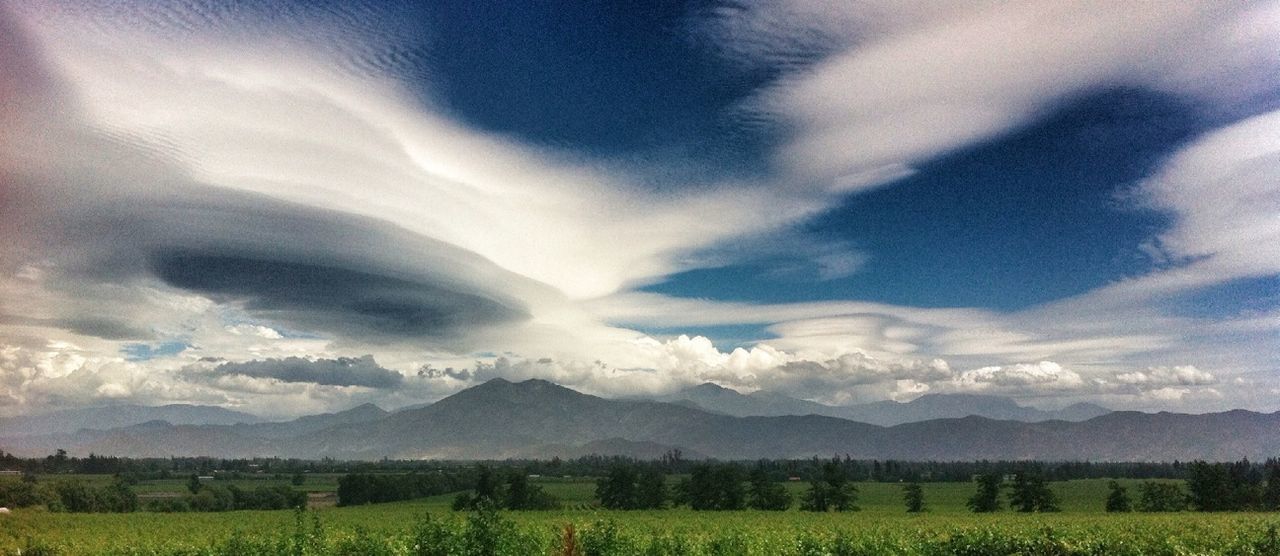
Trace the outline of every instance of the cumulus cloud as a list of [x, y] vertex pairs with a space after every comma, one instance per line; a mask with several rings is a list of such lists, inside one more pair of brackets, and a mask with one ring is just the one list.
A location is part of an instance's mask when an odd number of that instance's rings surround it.
[[1038, 390], [1068, 390], [1079, 389], [1085, 385], [1084, 379], [1077, 373], [1057, 363], [1049, 361], [1043, 361], [1038, 363], [985, 367], [963, 372], [957, 378], [957, 384], [963, 387], [981, 390], [987, 389]]
[[236, 375], [253, 378], [267, 378], [289, 383], [310, 383], [335, 386], [358, 386], [383, 389], [397, 388], [404, 380], [403, 374], [380, 367], [370, 354], [359, 358], [311, 359], [296, 357], [240, 362], [227, 362], [207, 370], [197, 370], [192, 372], [212, 376]]
[[1115, 375], [1115, 381], [1123, 384], [1147, 386], [1176, 385], [1205, 385], [1217, 383], [1217, 379], [1213, 374], [1199, 369], [1194, 366], [1163, 367], [1151, 367], [1144, 371], [1137, 371]]

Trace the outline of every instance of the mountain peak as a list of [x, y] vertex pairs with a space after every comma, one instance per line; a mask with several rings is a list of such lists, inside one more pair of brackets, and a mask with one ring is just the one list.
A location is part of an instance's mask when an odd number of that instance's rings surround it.
[[743, 395], [736, 390], [729, 388], [710, 382], [705, 382], [686, 389], [685, 388], [684, 393], [711, 395]]

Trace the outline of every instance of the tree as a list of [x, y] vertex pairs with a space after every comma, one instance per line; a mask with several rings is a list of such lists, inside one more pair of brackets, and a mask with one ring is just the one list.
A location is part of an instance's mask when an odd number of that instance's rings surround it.
[[986, 513], [995, 512], [1001, 510], [1000, 495], [1000, 490], [1003, 480], [1002, 474], [997, 473], [978, 474], [975, 479], [978, 488], [974, 495], [967, 501], [967, 505], [972, 512], [979, 513]]
[[821, 474], [811, 480], [809, 489], [802, 498], [801, 509], [807, 511], [821, 512], [832, 511], [858, 511], [854, 503], [857, 497], [857, 489], [848, 479], [847, 474], [838, 461], [833, 459], [822, 465]]
[[1188, 499], [1192, 507], [1199, 511], [1207, 512], [1222, 511], [1230, 509], [1232, 496], [1229, 476], [1224, 466], [1217, 464], [1212, 464], [1202, 461], [1195, 461], [1189, 466], [1186, 484], [1188, 492]]
[[1117, 481], [1111, 480], [1108, 485], [1110, 490], [1106, 503], [1105, 510], [1110, 513], [1121, 512], [1130, 512], [1132, 509], [1130, 500], [1127, 494], [1127, 489], [1119, 484]]
[[202, 485], [200, 480], [197, 474], [193, 473], [190, 476], [187, 483], [187, 487], [189, 491], [193, 494], [198, 494], [201, 489]]
[[699, 464], [692, 467], [690, 478], [681, 481], [676, 490], [676, 503], [686, 504], [693, 510], [739, 510], [745, 507], [746, 495], [743, 485], [743, 473], [741, 468], [734, 464]]
[[553, 496], [547, 493], [539, 486], [529, 484], [527, 473], [517, 470], [513, 470], [508, 473], [507, 487], [505, 494], [504, 507], [511, 510], [538, 510], [553, 509], [559, 506], [559, 501]]
[[1267, 476], [1266, 485], [1261, 497], [1262, 509], [1269, 511], [1275, 511], [1280, 510], [1280, 461], [1271, 460], [1267, 462]]
[[910, 482], [903, 485], [903, 499], [908, 513], [919, 513], [925, 511], [924, 497], [921, 485], [915, 482]]
[[1188, 502], [1187, 497], [1178, 484], [1169, 482], [1144, 481], [1139, 487], [1140, 495], [1137, 510], [1144, 512], [1177, 512], [1185, 510]]
[[636, 484], [635, 497], [637, 509], [662, 509], [665, 505], [668, 496], [666, 484], [666, 476], [659, 468], [649, 467], [639, 473]]
[[1017, 511], [1026, 513], [1035, 512], [1054, 512], [1059, 511], [1056, 496], [1048, 486], [1043, 476], [1039, 472], [1031, 471], [1016, 472], [1010, 495], [1010, 506]]
[[502, 486], [500, 481], [492, 469], [482, 464], [478, 469], [477, 477], [474, 489], [475, 493], [473, 498], [475, 503], [479, 503], [482, 499], [486, 499], [496, 506], [502, 497]]
[[632, 466], [624, 464], [616, 464], [610, 468], [608, 475], [597, 480], [596, 496], [600, 501], [602, 507], [609, 509], [620, 509], [625, 510], [634, 509], [638, 507], [637, 488], [637, 475], [635, 470]]
[[790, 495], [782, 484], [772, 481], [766, 471], [762, 467], [758, 467], [749, 474], [748, 507], [759, 510], [776, 511], [783, 511], [790, 507], [792, 499]]

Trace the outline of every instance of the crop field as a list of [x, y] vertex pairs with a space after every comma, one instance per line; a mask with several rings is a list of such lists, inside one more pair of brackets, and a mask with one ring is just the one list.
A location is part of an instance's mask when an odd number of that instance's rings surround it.
[[[697, 512], [685, 509], [650, 511], [607, 511], [595, 507], [593, 481], [556, 479], [537, 482], [564, 502], [562, 510], [468, 514], [450, 511], [451, 494], [416, 501], [307, 511], [243, 511], [216, 513], [71, 514], [24, 509], [0, 517], [0, 554], [762, 554], [1169, 554], [1280, 554], [1280, 542], [1275, 531], [1280, 515], [1261, 513], [1108, 514], [1101, 512], [1107, 481], [1087, 480], [1053, 483], [1064, 511], [1053, 514], [970, 514], [963, 505], [974, 485], [958, 483], [930, 483], [923, 486], [929, 511], [916, 515], [905, 514], [898, 484], [859, 483], [859, 512], [818, 514], [796, 511]], [[788, 486], [797, 495], [805, 485], [791, 482]]]

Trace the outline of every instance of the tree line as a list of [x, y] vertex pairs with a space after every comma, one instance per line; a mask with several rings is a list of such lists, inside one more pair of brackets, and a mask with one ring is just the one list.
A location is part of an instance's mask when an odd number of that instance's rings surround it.
[[1136, 502], [1131, 500], [1125, 487], [1114, 481], [1109, 484], [1110, 491], [1106, 505], [1107, 512], [1145, 511], [1154, 512], [1173, 512], [1187, 510], [1206, 512], [1239, 511], [1280, 511], [1280, 460], [1270, 459], [1260, 466], [1246, 460], [1218, 463], [1196, 461], [1189, 464], [1185, 488], [1177, 483], [1146, 481], [1139, 486], [1139, 496]]
[[[692, 466], [687, 476], [668, 489], [667, 475], [659, 470], [624, 462], [616, 462], [606, 475], [597, 480], [596, 497], [603, 508], [623, 510], [662, 509], [666, 507], [683, 506], [702, 511], [725, 511], [751, 509], [770, 511], [787, 510], [793, 505], [793, 498], [784, 485], [776, 480], [764, 465], [757, 465], [749, 471], [743, 465], [735, 463], [700, 463]], [[809, 476], [808, 489], [801, 497], [799, 508], [806, 511], [856, 511], [857, 489], [837, 461], [828, 461]]]
[[[679, 450], [671, 450], [655, 460], [641, 460], [619, 456], [587, 456], [565, 459], [484, 461], [410, 460], [348, 461], [330, 459], [249, 458], [233, 459], [204, 457], [130, 458], [94, 455], [75, 457], [60, 450], [44, 458], [23, 458], [0, 451], [0, 469], [42, 474], [63, 473], [90, 474], [131, 474], [143, 480], [181, 477], [189, 473], [201, 474], [270, 473], [289, 475], [300, 473], [400, 473], [440, 471], [473, 468], [476, 464], [523, 469], [526, 473], [544, 475], [603, 476], [617, 464], [656, 468], [667, 474], [689, 474], [700, 461], [686, 459]], [[991, 473], [1012, 474], [1029, 463], [1024, 461], [969, 461], [965, 462], [869, 460], [841, 456], [829, 458], [781, 459], [739, 462], [747, 466], [760, 467], [775, 480], [806, 476], [826, 463], [836, 461], [850, 481], [860, 482], [970, 482], [975, 475]], [[1166, 463], [1098, 462], [1033, 462], [1048, 481], [1097, 478], [1187, 479], [1191, 463], [1174, 461]], [[1252, 463], [1255, 470], [1263, 468], [1264, 464]]]
[[337, 506], [348, 506], [388, 502], [420, 498], [459, 491], [472, 485], [476, 476], [470, 468], [460, 468], [446, 471], [442, 470], [420, 473], [415, 472], [398, 474], [388, 473], [351, 473], [338, 478], [337, 497]]

